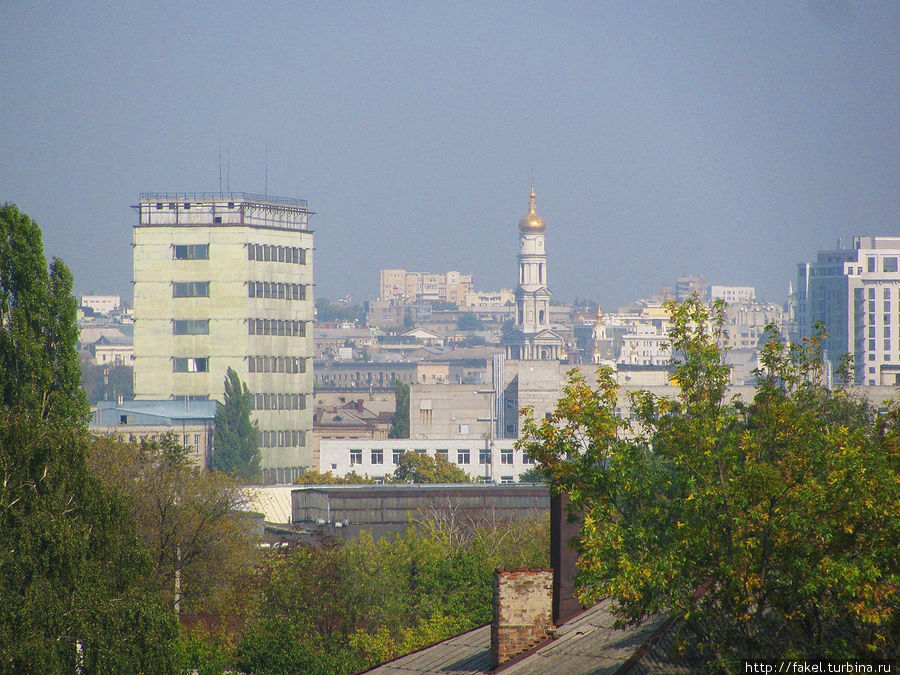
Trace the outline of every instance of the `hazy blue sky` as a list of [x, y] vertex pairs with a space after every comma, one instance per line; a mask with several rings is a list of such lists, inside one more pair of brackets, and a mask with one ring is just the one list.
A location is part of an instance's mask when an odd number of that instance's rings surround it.
[[538, 211], [547, 221], [550, 288], [560, 300], [591, 296], [608, 309], [633, 298], [648, 296], [680, 275], [703, 272], [711, 283], [756, 285], [764, 298], [782, 302], [797, 263], [858, 234], [900, 234], [900, 2], [886, 2], [405, 2], [165, 3], [20, 2], [0, 1], [0, 200], [13, 201], [42, 224], [47, 253], [65, 258], [76, 275], [76, 292], [119, 292], [130, 297], [132, 206], [142, 191], [199, 191], [219, 189], [218, 143], [228, 150], [231, 190], [262, 192], [267, 147], [269, 193], [306, 198], [315, 212], [317, 297], [375, 298], [380, 267], [470, 272], [479, 290], [514, 286], [518, 220], [525, 214], [532, 175], [538, 192]]

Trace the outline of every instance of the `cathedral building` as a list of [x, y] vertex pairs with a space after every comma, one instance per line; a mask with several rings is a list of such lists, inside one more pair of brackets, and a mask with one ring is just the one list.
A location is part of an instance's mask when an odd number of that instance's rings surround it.
[[503, 338], [506, 358], [516, 360], [560, 360], [566, 358], [565, 339], [552, 328], [550, 320], [550, 305], [551, 295], [548, 285], [548, 273], [545, 240], [546, 222], [536, 213], [536, 194], [532, 183], [529, 213], [519, 221], [518, 283], [515, 293], [516, 308], [515, 325]]

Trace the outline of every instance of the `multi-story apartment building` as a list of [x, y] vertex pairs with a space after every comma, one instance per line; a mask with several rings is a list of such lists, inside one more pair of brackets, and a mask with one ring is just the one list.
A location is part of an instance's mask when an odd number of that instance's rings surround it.
[[135, 330], [134, 390], [136, 399], [223, 399], [226, 369], [233, 368], [252, 393], [265, 483], [289, 482], [312, 465], [312, 407], [307, 401], [313, 390], [312, 356], [313, 352], [313, 233], [309, 229], [310, 210], [305, 200], [239, 193], [143, 193], [136, 208], [139, 217], [133, 233]]
[[820, 251], [815, 263], [799, 263], [798, 268], [798, 283], [795, 295], [798, 330], [802, 338], [812, 335], [814, 323], [821, 321], [829, 334], [824, 344], [827, 358], [836, 371], [843, 355], [850, 354], [853, 358], [855, 383], [862, 385], [900, 385], [900, 237], [854, 237], [852, 248]]
[[450, 271], [445, 274], [408, 272], [404, 269], [381, 269], [380, 275], [379, 301], [422, 302], [440, 301], [460, 304], [464, 302], [467, 293], [472, 290], [472, 276], [455, 271]]

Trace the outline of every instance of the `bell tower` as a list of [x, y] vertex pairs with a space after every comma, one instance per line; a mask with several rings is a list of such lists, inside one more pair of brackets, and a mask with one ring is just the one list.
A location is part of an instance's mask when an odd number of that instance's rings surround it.
[[536, 212], [536, 193], [532, 182], [528, 214], [519, 221], [518, 284], [515, 292], [516, 302], [515, 327], [505, 338], [507, 358], [529, 360], [537, 359], [554, 360], [564, 358], [564, 341], [551, 329], [550, 314], [550, 292], [548, 286], [548, 273], [545, 240], [546, 223]]

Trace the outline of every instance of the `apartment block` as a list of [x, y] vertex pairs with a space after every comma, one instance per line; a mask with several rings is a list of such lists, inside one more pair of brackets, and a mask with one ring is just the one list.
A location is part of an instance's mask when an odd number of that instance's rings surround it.
[[380, 274], [380, 283], [379, 300], [386, 302], [390, 301], [411, 302], [448, 302], [461, 305], [465, 300], [466, 294], [472, 290], [472, 276], [452, 270], [446, 273], [425, 273], [409, 272], [404, 269], [381, 269]]
[[264, 482], [290, 482], [312, 464], [312, 406], [308, 404], [313, 388], [313, 234], [308, 225], [312, 214], [305, 200], [243, 193], [142, 193], [135, 209], [139, 217], [133, 231], [134, 257], [134, 390], [136, 399], [223, 399], [225, 373], [230, 366], [253, 393], [254, 416], [258, 424]]

